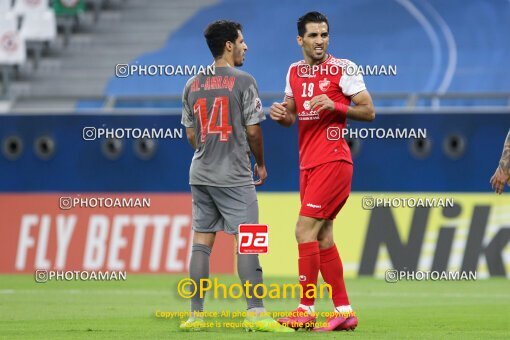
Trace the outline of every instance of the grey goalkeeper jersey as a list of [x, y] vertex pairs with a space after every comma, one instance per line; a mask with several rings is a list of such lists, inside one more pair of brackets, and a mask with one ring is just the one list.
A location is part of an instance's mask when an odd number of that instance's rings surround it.
[[184, 89], [182, 100], [183, 107], [181, 123], [188, 128], [194, 128], [197, 148], [194, 154], [190, 169], [190, 185], [206, 185], [220, 187], [229, 187], [253, 184], [253, 175], [251, 170], [250, 151], [245, 130], [246, 126], [257, 124], [265, 119], [255, 79], [247, 73], [232, 67], [215, 67], [215, 75], [198, 75], [188, 80]]

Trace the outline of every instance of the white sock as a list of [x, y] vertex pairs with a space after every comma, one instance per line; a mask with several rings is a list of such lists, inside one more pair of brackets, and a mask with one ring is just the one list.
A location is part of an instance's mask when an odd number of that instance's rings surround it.
[[315, 313], [315, 309], [314, 305], [308, 306], [301, 304], [299, 304], [298, 308], [301, 308], [306, 310], [309, 314], [314, 313]]
[[351, 305], [344, 305], [342, 306], [336, 306], [334, 309], [335, 312], [340, 313], [344, 313], [342, 314], [349, 313], [353, 312]]

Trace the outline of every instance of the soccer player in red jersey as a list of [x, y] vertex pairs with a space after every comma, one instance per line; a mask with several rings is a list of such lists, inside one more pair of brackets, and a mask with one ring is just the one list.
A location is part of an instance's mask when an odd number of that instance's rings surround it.
[[317, 331], [340, 330], [354, 330], [358, 323], [349, 302], [343, 278], [343, 266], [333, 238], [333, 220], [346, 202], [350, 192], [353, 167], [349, 146], [342, 137], [342, 131], [346, 126], [347, 118], [362, 121], [371, 121], [376, 117], [371, 97], [365, 86], [362, 75], [355, 72], [357, 66], [349, 60], [335, 58], [327, 53], [329, 41], [329, 25], [326, 16], [317, 12], [310, 12], [299, 18], [297, 43], [301, 46], [304, 59], [291, 65], [286, 76], [285, 102], [272, 104], [269, 116], [283, 126], [289, 127], [298, 120], [300, 171], [300, 186], [301, 208], [295, 230], [299, 254], [299, 280], [304, 292], [298, 307], [290, 317], [278, 321], [296, 329], [315, 321], [314, 298], [308, 298], [306, 292], [317, 283], [319, 271], [326, 282], [331, 285], [335, 313], [327, 321], [328, 326], [313, 329]]

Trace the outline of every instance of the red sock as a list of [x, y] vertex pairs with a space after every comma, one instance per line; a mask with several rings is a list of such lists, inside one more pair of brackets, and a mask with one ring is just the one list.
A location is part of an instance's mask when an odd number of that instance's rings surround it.
[[343, 275], [343, 267], [336, 245], [333, 245], [332, 247], [320, 250], [320, 269], [322, 276], [326, 283], [330, 284], [332, 288], [332, 297], [334, 306], [350, 305], [345, 286]]
[[320, 265], [320, 253], [318, 241], [311, 242], [298, 244], [299, 256], [298, 264], [299, 270], [299, 282], [303, 290], [303, 295], [300, 302], [301, 304], [309, 306], [314, 305], [314, 297], [307, 297], [306, 291], [310, 291], [309, 296], [313, 295], [313, 287], [306, 287], [310, 284], [317, 285], [318, 276]]

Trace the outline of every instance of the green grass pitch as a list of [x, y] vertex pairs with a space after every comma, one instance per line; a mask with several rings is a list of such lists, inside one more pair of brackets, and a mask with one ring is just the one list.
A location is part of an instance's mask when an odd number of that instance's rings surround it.
[[[181, 333], [178, 328], [180, 319], [163, 319], [155, 317], [155, 311], [188, 311], [189, 301], [177, 296], [176, 287], [180, 276], [160, 275], [133, 275], [123, 282], [61, 282], [35, 283], [32, 275], [0, 275], [0, 338], [11, 339], [23, 338], [36, 339], [78, 339], [82, 338], [119, 339], [137, 338], [154, 339], [211, 339], [221, 337], [221, 339], [287, 339], [344, 337], [370, 339], [393, 339], [397, 338], [418, 339], [441, 339], [446, 338], [483, 339], [510, 338], [510, 282], [505, 279], [495, 279], [464, 282], [409, 282], [387, 283], [382, 280], [370, 278], [362, 278], [346, 280], [351, 302], [360, 320], [358, 328], [353, 332], [343, 332], [317, 333], [300, 331], [292, 334], [247, 333], [242, 329], [211, 328], [199, 333]], [[206, 300], [206, 311], [221, 310], [243, 311], [245, 307], [244, 299]], [[290, 299], [266, 300], [266, 308], [271, 311], [287, 311], [296, 307], [298, 301]], [[331, 311], [332, 306], [329, 300], [319, 300], [316, 305], [318, 311]], [[294, 283], [294, 278], [266, 278], [264, 283]], [[239, 283], [236, 276], [217, 276], [222, 283]], [[222, 319], [213, 321], [225, 321], [240, 322], [241, 319]]]

